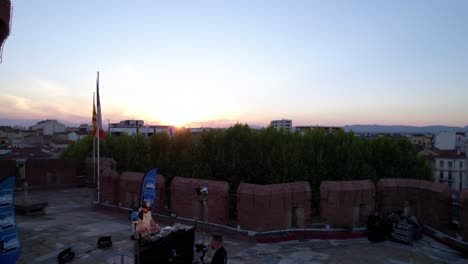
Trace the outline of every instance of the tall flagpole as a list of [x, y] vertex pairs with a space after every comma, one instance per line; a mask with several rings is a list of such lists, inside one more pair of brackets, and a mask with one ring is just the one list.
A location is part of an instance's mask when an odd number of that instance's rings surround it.
[[[93, 120], [93, 180], [94, 182], [92, 183], [96, 184], [96, 147], [95, 149], [96, 142], [96, 138], [94, 128], [95, 130], [94, 123], [95, 125], [94, 120]], [[93, 93], [93, 119], [94, 119], [95, 117], [94, 112], [95, 114], [95, 93]]]
[[97, 142], [97, 182], [98, 198], [98, 202], [100, 202], [100, 140], [98, 135]]
[[[98, 202], [100, 202], [100, 132], [102, 128], [100, 125], [98, 120], [97, 143], [97, 176], [98, 174], [97, 181], [97, 185], [98, 193], [97, 191], [98, 197]], [[98, 101], [99, 99], [99, 72], [97, 72], [97, 91]], [[100, 103], [99, 101], [98, 107], [98, 111], [100, 111]], [[99, 115], [98, 118], [101, 118]]]

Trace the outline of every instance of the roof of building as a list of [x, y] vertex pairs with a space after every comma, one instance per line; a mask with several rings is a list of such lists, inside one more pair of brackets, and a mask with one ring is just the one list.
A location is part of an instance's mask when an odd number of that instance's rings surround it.
[[61, 145], [66, 144], [70, 144], [74, 142], [72, 140], [64, 139], [54, 139], [51, 141], [55, 144], [59, 144]]
[[455, 150], [440, 150], [439, 149], [437, 158], [445, 158], [458, 159], [462, 159], [466, 158], [466, 154], [462, 152]]
[[2, 149], [2, 151], [0, 154], [0, 159], [4, 160], [27, 159], [35, 159], [48, 158], [52, 158], [53, 156], [45, 151], [40, 147], [31, 147], [27, 148], [16, 148]]

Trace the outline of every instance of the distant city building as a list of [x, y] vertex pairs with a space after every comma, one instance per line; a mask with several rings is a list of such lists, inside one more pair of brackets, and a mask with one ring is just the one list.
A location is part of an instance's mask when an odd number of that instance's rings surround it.
[[410, 135], [409, 134], [408, 139], [412, 144], [428, 148], [432, 148], [433, 146], [433, 138], [432, 136], [422, 135]]
[[84, 138], [91, 133], [84, 131], [86, 132], [78, 131], [72, 131], [67, 134], [67, 140], [72, 141], [76, 141]]
[[50, 119], [52, 120], [46, 120], [38, 122], [36, 125], [30, 127], [30, 130], [35, 130], [44, 135], [52, 135], [56, 133], [66, 132], [66, 127], [65, 125], [60, 123], [56, 120]]
[[343, 128], [339, 127], [325, 126], [296, 126], [295, 128], [294, 126], [294, 131], [297, 131], [303, 133], [307, 131], [310, 131], [314, 129], [322, 129], [331, 134], [331, 133], [335, 133], [339, 131], [343, 131]]
[[33, 134], [28, 134], [26, 135], [18, 135], [17, 137], [11, 138], [9, 147], [12, 148], [25, 148], [36, 147], [41, 146], [44, 142], [43, 138], [41, 135]]
[[466, 132], [441, 132], [435, 136], [435, 148], [441, 150], [456, 150], [461, 151], [466, 153], [467, 147], [467, 139], [465, 133]]
[[66, 148], [73, 142], [72, 140], [64, 139], [52, 139], [49, 144], [53, 149], [58, 151], [62, 150]]
[[121, 128], [126, 127], [130, 128], [143, 127], [144, 125], [144, 121], [142, 120], [123, 120], [125, 121], [121, 121], [118, 123], [112, 123], [111, 122], [110, 127], [119, 127]]
[[188, 128], [188, 129], [191, 133], [195, 135], [198, 134], [205, 132], [207, 132], [215, 129], [213, 128], [201, 127], [199, 128]]
[[113, 123], [109, 124], [109, 132], [113, 135], [117, 136], [122, 134], [133, 135], [137, 134], [141, 134], [147, 137], [151, 137], [155, 133], [166, 132], [170, 136], [175, 135], [175, 130], [173, 126], [161, 125], [155, 125], [145, 126], [143, 120], [125, 120], [118, 123]]
[[468, 161], [465, 154], [463, 152], [455, 150], [441, 150], [434, 160], [435, 164], [434, 177], [436, 182], [445, 183], [449, 185], [454, 191], [460, 191], [468, 187]]
[[164, 132], [171, 136], [175, 135], [177, 129], [173, 126], [165, 125], [152, 125], [148, 127], [150, 127], [154, 128], [154, 133], [159, 133]]
[[270, 126], [271, 126], [277, 129], [283, 129], [289, 131], [293, 130], [292, 129], [292, 120], [282, 119], [280, 120], [272, 120], [270, 124]]

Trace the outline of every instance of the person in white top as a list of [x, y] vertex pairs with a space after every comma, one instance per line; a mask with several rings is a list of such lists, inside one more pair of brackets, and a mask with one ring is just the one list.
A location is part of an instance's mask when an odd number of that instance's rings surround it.
[[154, 231], [159, 232], [160, 230], [160, 226], [153, 220], [150, 209], [150, 203], [146, 201], [145, 201], [142, 206], [139, 210], [138, 216], [138, 220], [136, 222], [136, 231], [142, 236], [147, 236], [149, 233]]

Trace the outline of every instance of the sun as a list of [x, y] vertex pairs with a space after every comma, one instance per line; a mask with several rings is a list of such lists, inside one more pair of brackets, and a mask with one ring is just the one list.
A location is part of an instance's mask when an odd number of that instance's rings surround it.
[[175, 120], [169, 123], [174, 126], [181, 128], [179, 127], [184, 127], [186, 124], [187, 123], [183, 120], [182, 119], [178, 120], [175, 119]]
[[180, 113], [171, 113], [162, 117], [161, 120], [164, 124], [170, 125], [178, 127], [184, 127], [186, 124], [188, 122], [186, 117], [184, 117], [184, 115]]

